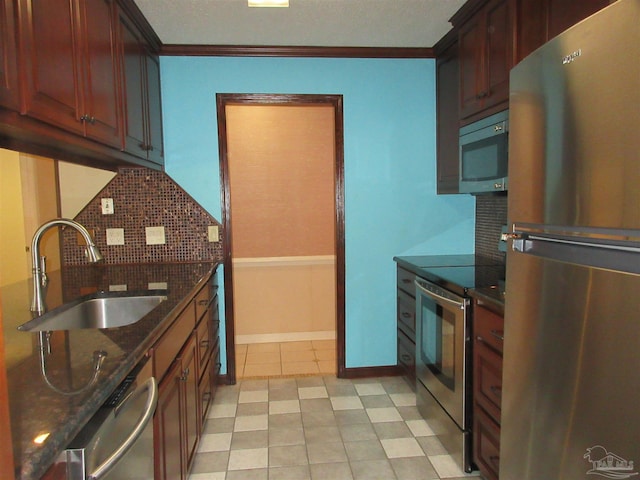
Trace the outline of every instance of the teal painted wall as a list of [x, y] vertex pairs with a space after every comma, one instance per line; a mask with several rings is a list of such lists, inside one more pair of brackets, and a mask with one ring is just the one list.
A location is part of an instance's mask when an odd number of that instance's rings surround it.
[[429, 59], [342, 59], [162, 57], [161, 70], [166, 172], [216, 218], [221, 219], [221, 207], [215, 94], [227, 93], [343, 94], [344, 120], [346, 275], [346, 367], [357, 367], [391, 365], [396, 363], [396, 266], [392, 259], [395, 255], [474, 253], [474, 199], [469, 195], [436, 196], [435, 137], [435, 63]]

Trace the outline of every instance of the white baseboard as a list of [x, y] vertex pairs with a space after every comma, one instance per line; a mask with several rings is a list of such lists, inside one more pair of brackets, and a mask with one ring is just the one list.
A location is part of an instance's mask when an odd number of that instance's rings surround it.
[[320, 340], [334, 340], [336, 337], [336, 331], [318, 331], [316, 332], [302, 332], [282, 333], [264, 334], [242, 335], [236, 335], [235, 340], [237, 344], [274, 343], [281, 342]]

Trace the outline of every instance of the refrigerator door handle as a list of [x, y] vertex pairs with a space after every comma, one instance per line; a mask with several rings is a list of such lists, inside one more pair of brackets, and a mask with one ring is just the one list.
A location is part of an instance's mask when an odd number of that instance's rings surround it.
[[512, 242], [513, 251], [578, 265], [635, 274], [640, 274], [640, 242], [619, 240], [615, 241], [608, 238], [588, 237], [576, 235], [572, 236], [566, 235], [556, 235], [547, 232], [539, 234], [523, 231], [514, 231], [518, 238], [514, 238]]

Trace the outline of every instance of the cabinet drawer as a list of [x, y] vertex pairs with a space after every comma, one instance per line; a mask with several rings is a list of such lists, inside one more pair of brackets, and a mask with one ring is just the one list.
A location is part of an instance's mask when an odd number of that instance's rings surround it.
[[213, 340], [211, 334], [210, 312], [207, 312], [198, 324], [196, 331], [197, 333], [197, 343], [198, 361], [200, 376], [203, 374], [205, 365], [211, 355], [211, 353], [213, 346]]
[[474, 460], [481, 472], [487, 480], [497, 480], [499, 471], [500, 431], [499, 426], [492, 421], [479, 407], [474, 408], [473, 435], [473, 454]]
[[474, 398], [475, 402], [482, 406], [497, 424], [500, 424], [500, 418], [502, 391], [502, 358], [494, 350], [490, 348], [484, 343], [476, 340], [474, 344]]
[[196, 312], [196, 320], [199, 320], [205, 313], [214, 297], [214, 290], [210, 281], [199, 291], [194, 300]]
[[154, 348], [154, 374], [157, 379], [161, 380], [169, 367], [176, 357], [195, 328], [194, 304], [191, 301], [187, 306], [156, 344]]
[[211, 404], [213, 397], [212, 378], [211, 374], [212, 362], [209, 362], [204, 370], [199, 383], [199, 389], [198, 387], [200, 401], [198, 414], [200, 431], [202, 431], [206, 422], [208, 410]]
[[402, 268], [398, 267], [397, 274], [397, 284], [398, 288], [402, 289], [410, 295], [415, 298], [415, 286], [414, 282], [416, 275]]
[[402, 290], [398, 290], [397, 305], [397, 314], [398, 328], [402, 329], [405, 334], [415, 342], [415, 299], [407, 294]]
[[398, 330], [397, 346], [398, 352], [398, 364], [403, 367], [411, 378], [415, 378], [415, 352], [416, 348], [415, 343], [400, 330]]
[[476, 304], [474, 307], [474, 318], [473, 323], [475, 341], [480, 341], [493, 348], [501, 355], [503, 351], [504, 323], [503, 317], [491, 311]]

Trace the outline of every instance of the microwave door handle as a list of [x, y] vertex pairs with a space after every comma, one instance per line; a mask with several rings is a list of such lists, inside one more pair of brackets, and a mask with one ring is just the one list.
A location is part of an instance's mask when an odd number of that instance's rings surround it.
[[439, 301], [459, 309], [464, 310], [466, 306], [464, 302], [458, 302], [454, 300], [447, 298], [425, 289], [417, 280], [414, 282], [417, 288], [424, 294], [437, 301]]

